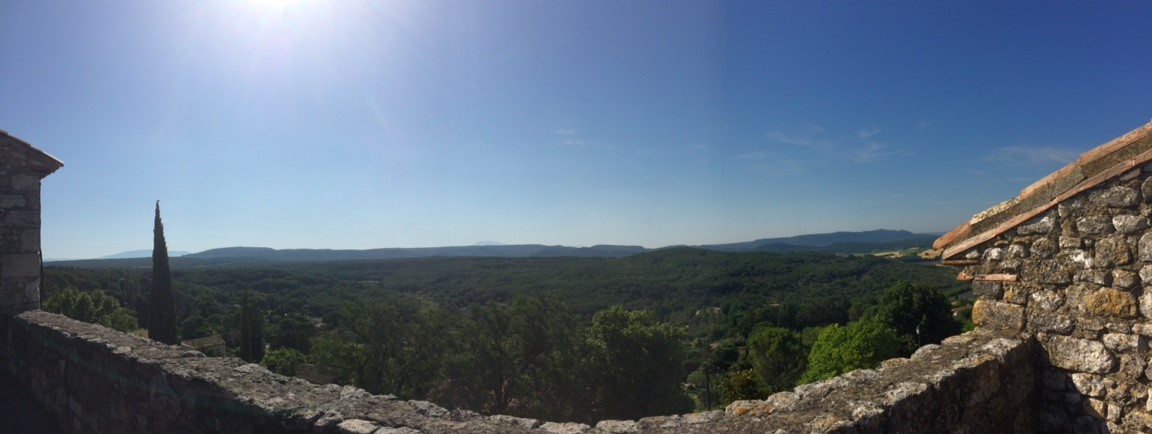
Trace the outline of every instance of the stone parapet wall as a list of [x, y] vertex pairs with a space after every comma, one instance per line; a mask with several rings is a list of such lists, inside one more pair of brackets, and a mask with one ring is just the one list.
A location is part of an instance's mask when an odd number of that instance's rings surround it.
[[281, 376], [234, 358], [215, 358], [42, 311], [29, 311], [8, 319], [2, 349], [8, 354], [9, 371], [50, 411], [58, 415], [66, 431], [113, 433], [146, 432], [200, 433], [238, 432], [251, 433], [431, 433], [454, 432], [489, 433], [613, 433], [636, 432], [669, 433], [903, 433], [948, 432], [967, 433], [1030, 432], [1033, 425], [1033, 340], [1025, 338], [1007, 338], [983, 330], [951, 338], [941, 345], [925, 346], [910, 359], [890, 359], [880, 369], [856, 371], [837, 378], [797, 388], [795, 392], [777, 394], [764, 401], [739, 401], [723, 411], [646, 418], [635, 421], [602, 421], [595, 425], [549, 422], [506, 416], [484, 416], [465, 410], [450, 411], [425, 401], [398, 401], [351, 387], [314, 385], [298, 379]]
[[738, 401], [728, 407], [727, 412], [758, 418], [777, 433], [1020, 433], [1035, 432], [1034, 383], [1035, 342], [1028, 338], [1007, 338], [991, 332], [978, 330], [946, 339], [941, 345], [929, 345], [921, 348], [909, 358], [887, 360], [877, 370], [858, 370], [826, 381], [797, 387], [795, 391], [775, 394], [763, 401]]
[[374, 432], [370, 427], [391, 427], [380, 433], [442, 432], [509, 433], [527, 431], [521, 419], [489, 419], [467, 412], [450, 412], [429, 403], [400, 401], [349, 387], [314, 385], [303, 380], [276, 375], [255, 364], [247, 364], [240, 359], [212, 357], [42, 311], [29, 311], [9, 319], [5, 349], [9, 354], [9, 371], [25, 388], [62, 421], [69, 432], [118, 433], [147, 432], [186, 433]]
[[1148, 393], [1150, 379], [1148, 339], [1152, 334], [1152, 204], [1152, 166], [1137, 167], [1049, 207], [1029, 221], [963, 252], [953, 263], [964, 266], [960, 277], [973, 279], [973, 291], [978, 299], [973, 308], [973, 319], [980, 327], [1011, 333], [1025, 333], [1035, 336], [1043, 350], [1036, 366], [1039, 372], [1038, 392], [1039, 430], [1048, 433], [1131, 433], [1152, 431], [1152, 405]]

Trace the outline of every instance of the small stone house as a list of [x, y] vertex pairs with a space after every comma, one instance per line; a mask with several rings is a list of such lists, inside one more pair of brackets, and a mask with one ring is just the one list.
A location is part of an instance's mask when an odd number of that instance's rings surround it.
[[224, 356], [227, 352], [227, 347], [225, 341], [220, 334], [215, 334], [210, 336], [200, 338], [181, 341], [182, 347], [197, 351], [209, 356]]
[[6, 316], [40, 307], [41, 264], [40, 237], [40, 181], [63, 166], [60, 161], [0, 129], [0, 308]]
[[1036, 367], [1037, 417], [1040, 433], [1132, 433], [1152, 431], [1152, 371], [1148, 341], [1152, 333], [1152, 139], [1152, 122], [1081, 155], [1076, 161], [1024, 189], [1019, 196], [979, 214], [934, 242], [944, 264], [960, 267], [959, 279], [972, 281], [974, 296], [973, 319], [979, 327], [1034, 338], [1041, 348]]

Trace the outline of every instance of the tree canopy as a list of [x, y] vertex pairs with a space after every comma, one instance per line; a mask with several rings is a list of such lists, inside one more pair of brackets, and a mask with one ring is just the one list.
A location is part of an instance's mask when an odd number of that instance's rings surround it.
[[[678, 248], [615, 259], [591, 258], [447, 258], [258, 264], [182, 261], [171, 272], [175, 316], [185, 339], [221, 333], [233, 354], [263, 363], [272, 370], [324, 382], [333, 381], [403, 398], [431, 400], [446, 407], [543, 419], [589, 422], [718, 408], [735, 399], [758, 399], [798, 384], [874, 364], [890, 356], [908, 352], [914, 344], [948, 334], [948, 295], [965, 290], [947, 270], [876, 258], [819, 254], [727, 253]], [[73, 288], [85, 294], [101, 293], [144, 315], [152, 306], [145, 288], [156, 287], [147, 267], [84, 268], [49, 266], [44, 270], [45, 295], [52, 296]]]
[[823, 329], [808, 356], [808, 367], [798, 381], [802, 384], [833, 377], [856, 369], [873, 368], [882, 361], [897, 356], [900, 348], [900, 342], [897, 333], [881, 321], [873, 316], [859, 321], [852, 322], [845, 326], [833, 324]]

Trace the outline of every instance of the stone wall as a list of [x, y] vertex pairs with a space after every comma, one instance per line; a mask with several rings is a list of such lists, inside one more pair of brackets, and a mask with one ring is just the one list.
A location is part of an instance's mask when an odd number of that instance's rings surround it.
[[26, 310], [39, 308], [40, 296], [40, 183], [41, 179], [60, 167], [61, 163], [0, 130], [0, 314], [9, 314]]
[[229, 432], [259, 433], [286, 432], [339, 433], [612, 433], [635, 432], [672, 433], [914, 433], [935, 432], [984, 433], [1033, 432], [1033, 340], [1003, 337], [983, 330], [951, 338], [940, 345], [925, 346], [909, 359], [888, 360], [880, 369], [858, 371], [775, 395], [764, 401], [736, 401], [725, 411], [653, 417], [632, 421], [602, 421], [594, 426], [501, 416], [483, 416], [469, 411], [444, 409], [428, 402], [396, 400], [351, 387], [313, 385], [302, 380], [281, 376], [234, 358], [216, 358], [40, 311], [28, 311], [9, 319], [3, 349], [9, 353], [9, 371], [72, 432], [128, 433], [133, 432], [210, 433]]
[[957, 264], [964, 266], [960, 277], [973, 279], [973, 290], [978, 299], [973, 309], [974, 320], [981, 328], [1034, 335], [1043, 349], [1037, 362], [1039, 431], [1054, 433], [1130, 433], [1152, 431], [1152, 402], [1147, 391], [1150, 381], [1148, 338], [1152, 333], [1152, 234], [1149, 230], [1152, 210], [1152, 165], [1135, 168], [1098, 186], [1061, 201], [1025, 223], [964, 252]]

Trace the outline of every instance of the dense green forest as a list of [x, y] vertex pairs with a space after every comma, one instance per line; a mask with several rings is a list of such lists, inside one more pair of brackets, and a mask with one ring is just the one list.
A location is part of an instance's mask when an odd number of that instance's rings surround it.
[[[911, 352], [920, 344], [934, 342], [959, 331], [949, 301], [968, 289], [950, 269], [874, 257], [807, 253], [729, 253], [689, 248], [673, 248], [621, 258], [489, 258], [467, 257], [222, 265], [172, 268], [177, 321], [182, 340], [222, 334], [234, 355], [262, 364], [277, 372], [356, 385], [370, 391], [412, 399], [429, 399], [447, 407], [558, 420], [592, 421], [610, 418], [631, 418], [719, 407], [735, 399], [755, 398]], [[150, 268], [137, 267], [47, 267], [44, 284], [44, 308], [123, 330], [147, 327]]]

